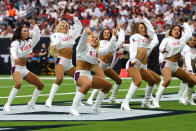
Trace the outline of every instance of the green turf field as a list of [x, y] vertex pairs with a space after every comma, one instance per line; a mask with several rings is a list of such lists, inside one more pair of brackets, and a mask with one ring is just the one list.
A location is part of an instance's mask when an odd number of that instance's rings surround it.
[[[156, 110], [169, 110], [174, 111], [177, 113], [172, 115], [167, 116], [147, 117], [136, 119], [127, 120], [99, 121], [0, 121], [0, 130], [4, 130], [9, 127], [13, 127], [9, 129], [16, 130], [57, 130], [86, 131], [84, 130], [93, 131], [105, 130], [108, 131], [129, 131], [127, 130], [136, 131], [192, 131], [196, 130], [196, 106], [189, 106], [191, 105], [186, 106], [178, 103], [178, 101], [169, 101], [167, 102], [160, 102], [161, 108]], [[53, 101], [55, 105], [72, 105], [69, 103], [65, 103], [68, 101], [72, 101], [74, 96], [75, 88], [74, 83], [72, 79], [65, 79], [70, 77], [66, 77], [58, 91], [56, 96], [55, 96]], [[14, 84], [13, 80], [9, 78], [9, 76], [0, 76], [0, 104], [1, 108], [0, 112], [2, 112], [2, 107], [5, 103], [10, 92], [11, 88]], [[34, 88], [34, 86], [30, 85], [23, 80], [23, 84], [17, 96], [21, 96], [15, 98], [13, 104], [26, 104], [31, 98]], [[48, 96], [51, 86], [54, 81], [54, 76], [49, 77], [41, 76], [42, 80], [45, 85], [45, 87], [42, 93], [37, 102], [40, 104], [44, 104]], [[131, 80], [123, 79], [123, 82], [119, 90], [117, 97], [120, 98], [124, 98], [126, 94], [130, 84]], [[163, 94], [177, 93], [179, 88], [175, 87], [180, 85], [180, 80], [172, 80], [172, 81], [168, 89]], [[145, 90], [141, 88], [145, 88], [146, 84], [144, 81], [139, 90], [135, 94], [134, 98], [143, 98]], [[132, 102], [130, 104], [132, 109], [140, 109], [141, 102]], [[113, 104], [118, 108], [118, 106], [120, 110], [120, 104]], [[84, 99], [85, 101], [90, 94], [89, 92]], [[157, 90], [156, 88], [153, 93], [154, 94]], [[5, 77], [9, 79], [1, 79]], [[110, 96], [108, 95], [106, 99]], [[106, 102], [102, 104], [107, 104]], [[109, 80], [113, 83], [113, 81]]]

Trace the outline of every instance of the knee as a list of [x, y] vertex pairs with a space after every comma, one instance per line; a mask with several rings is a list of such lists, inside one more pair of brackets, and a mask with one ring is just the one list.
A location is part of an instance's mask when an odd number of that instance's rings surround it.
[[118, 85], [121, 85], [122, 81], [122, 79], [120, 79], [116, 81], [117, 86]]
[[92, 85], [90, 82], [87, 82], [83, 84], [80, 89], [81, 89], [82, 93], [86, 94], [90, 89]]
[[22, 82], [16, 82], [15, 87], [15, 88], [20, 89], [20, 88], [22, 84]]
[[141, 85], [142, 81], [143, 80], [138, 80], [133, 83], [138, 87]]
[[160, 83], [161, 79], [160, 77], [155, 80], [155, 84], [159, 85], [158, 84]]
[[64, 78], [57, 78], [55, 83], [59, 85], [62, 83], [63, 79]]
[[106, 94], [110, 91], [112, 87], [112, 83], [108, 82], [109, 83], [105, 85], [105, 88], [102, 88], [102, 92], [104, 92]]
[[167, 85], [168, 84], [171, 82], [171, 78], [165, 78], [164, 81]]
[[112, 83], [109, 82], [106, 88], [109, 90], [112, 88]]
[[163, 86], [166, 87], [170, 84], [171, 80], [171, 78], [165, 78], [164, 81]]
[[148, 84], [150, 86], [152, 86], [156, 83], [153, 81], [149, 81]]
[[188, 86], [191, 87], [193, 87], [195, 85], [195, 81], [193, 80], [189, 80], [188, 82]]
[[41, 82], [37, 87], [39, 90], [43, 90], [44, 86], [43, 82], [42, 84]]

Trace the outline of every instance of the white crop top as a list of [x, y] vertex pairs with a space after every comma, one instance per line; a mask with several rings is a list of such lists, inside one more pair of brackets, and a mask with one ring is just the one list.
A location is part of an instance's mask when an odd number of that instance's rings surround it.
[[12, 67], [14, 64], [14, 59], [19, 58], [28, 58], [33, 49], [39, 41], [40, 39], [40, 31], [37, 25], [36, 25], [33, 31], [32, 39], [27, 40], [29, 41], [25, 40], [26, 41], [20, 40], [21, 41], [17, 40], [13, 41], [11, 44], [10, 50], [11, 56]]
[[170, 36], [167, 37], [163, 39], [161, 43], [159, 48], [160, 52], [163, 52], [164, 49], [169, 52], [167, 53], [163, 53], [164, 58], [170, 57], [176, 54], [181, 52], [184, 47], [189, 39], [192, 37], [192, 34], [190, 26], [189, 27], [188, 23], [184, 23], [184, 31], [185, 31], [181, 38], [179, 39], [175, 39], [174, 37]]
[[53, 33], [50, 37], [51, 41], [51, 45], [56, 45], [57, 50], [58, 49], [67, 48], [72, 48], [75, 43], [76, 43], [75, 41], [80, 35], [80, 33], [82, 29], [82, 25], [80, 21], [77, 17], [73, 17], [74, 22], [74, 26], [73, 29], [74, 27], [73, 31], [71, 28], [67, 34], [61, 33]]
[[116, 38], [116, 36], [112, 36], [111, 40], [110, 40], [109, 44], [107, 44], [104, 48], [100, 48], [98, 49], [98, 53], [97, 55], [96, 49], [87, 42], [88, 36], [86, 33], [86, 31], [84, 30], [81, 37], [79, 41], [79, 43], [76, 49], [76, 59], [79, 60], [85, 61], [91, 64], [98, 64], [98, 57], [102, 56], [110, 52], [112, 52], [115, 44]]

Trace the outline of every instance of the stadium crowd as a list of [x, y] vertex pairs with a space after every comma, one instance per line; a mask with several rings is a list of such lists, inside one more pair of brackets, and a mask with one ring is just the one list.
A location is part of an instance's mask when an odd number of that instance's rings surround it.
[[[157, 33], [165, 33], [172, 25], [180, 22], [184, 19], [189, 18], [189, 23], [192, 29], [192, 32], [196, 32], [196, 0], [1, 0], [0, 3], [0, 37], [12, 37], [13, 33], [18, 26], [25, 24], [30, 28], [30, 34], [31, 34], [35, 24], [38, 24], [41, 31], [41, 37], [48, 37], [53, 31], [60, 20], [66, 20], [70, 23], [74, 22], [70, 18], [69, 14], [75, 14], [79, 18], [81, 22], [84, 27], [90, 26], [93, 32], [98, 33], [104, 28], [107, 27], [111, 28], [115, 27], [117, 23], [120, 23], [125, 30], [127, 35], [131, 34], [130, 33], [132, 23], [137, 22], [138, 20], [138, 15], [143, 15], [147, 17], [151, 22], [155, 29]], [[30, 20], [31, 25], [28, 24]]]

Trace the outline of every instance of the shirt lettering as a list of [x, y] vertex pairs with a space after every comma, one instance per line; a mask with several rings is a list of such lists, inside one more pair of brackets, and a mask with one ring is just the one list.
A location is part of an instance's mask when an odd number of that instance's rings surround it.
[[63, 42], [68, 41], [72, 39], [72, 36], [67, 36], [69, 37], [63, 37], [62, 40]]

